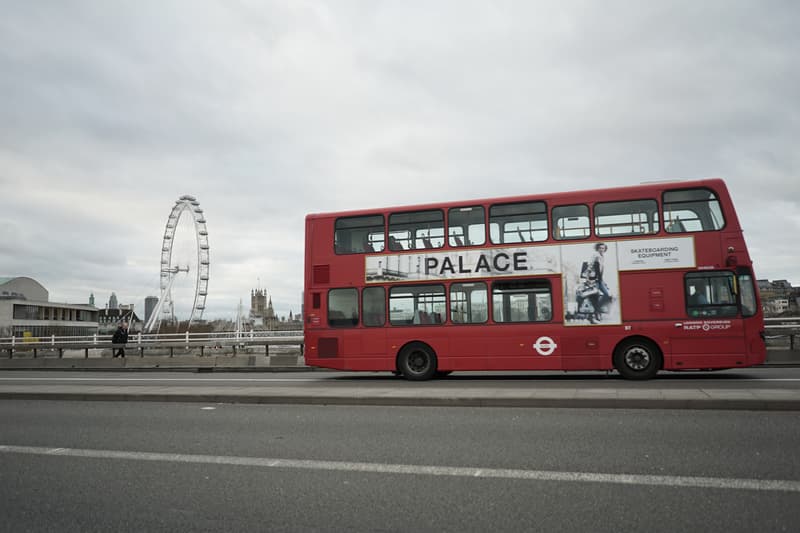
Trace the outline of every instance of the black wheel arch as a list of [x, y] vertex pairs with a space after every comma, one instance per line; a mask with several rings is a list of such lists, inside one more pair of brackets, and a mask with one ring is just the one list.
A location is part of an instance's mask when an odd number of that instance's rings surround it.
[[[648, 379], [654, 376], [658, 371], [663, 370], [664, 364], [664, 351], [657, 341], [650, 337], [643, 335], [631, 335], [622, 339], [615, 345], [611, 355], [613, 367], [619, 371], [624, 377], [636, 379]], [[655, 357], [655, 369], [649, 369], [642, 373], [642, 378], [634, 377], [633, 374], [639, 374], [636, 372], [624, 372], [620, 367], [623, 363], [619, 360], [625, 350], [638, 344], [650, 349]]]
[[430, 377], [422, 379], [430, 379], [435, 375], [438, 370], [438, 356], [436, 350], [427, 342], [419, 340], [414, 340], [407, 342], [397, 350], [395, 361], [395, 367], [397, 372], [409, 379], [411, 379], [405, 373], [400, 362], [403, 354], [416, 349], [420, 349], [429, 353], [432, 359], [432, 368], [430, 372]]

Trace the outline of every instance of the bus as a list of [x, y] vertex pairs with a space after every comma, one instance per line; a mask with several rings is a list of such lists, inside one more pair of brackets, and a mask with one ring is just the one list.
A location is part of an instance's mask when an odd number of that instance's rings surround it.
[[305, 362], [310, 366], [349, 371], [387, 371], [412, 380], [425, 380], [459, 371], [617, 371], [626, 379], [648, 379], [663, 371], [741, 368], [763, 363], [766, 356], [763, 316], [752, 266], [738, 218], [724, 181], [718, 178], [688, 181], [647, 183], [635, 186], [308, 215], [305, 220], [304, 302]]

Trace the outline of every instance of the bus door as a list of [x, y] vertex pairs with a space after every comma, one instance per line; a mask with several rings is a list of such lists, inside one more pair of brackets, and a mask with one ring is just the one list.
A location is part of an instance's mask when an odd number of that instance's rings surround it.
[[743, 324], [746, 341], [746, 348], [749, 358], [749, 364], [762, 364], [766, 358], [766, 346], [764, 336], [764, 329], [763, 320], [756, 319], [760, 308], [756, 295], [755, 280], [749, 267], [737, 267], [737, 285], [741, 316], [743, 317]]
[[553, 333], [552, 320], [553, 313], [551, 283], [545, 279], [496, 280], [492, 285], [492, 317], [494, 322], [489, 347], [489, 369], [502, 370], [558, 370], [562, 368], [560, 341]]
[[685, 319], [675, 321], [671, 342], [674, 367], [691, 369], [704, 368], [727, 368], [746, 365], [747, 351], [744, 323], [739, 314], [737, 278], [733, 272], [727, 271], [688, 272], [684, 277]]
[[442, 363], [442, 368], [457, 370], [482, 370], [487, 368], [487, 356], [488, 348], [492, 341], [487, 335], [486, 323], [488, 319], [488, 295], [487, 284], [483, 282], [468, 282], [464, 283], [451, 283], [449, 290], [449, 320], [453, 327], [450, 329], [449, 342], [451, 360]]
[[[363, 328], [358, 330], [360, 346], [360, 352], [364, 359], [364, 364], [370, 368], [376, 368], [375, 364], [383, 370], [389, 364], [391, 370], [391, 363], [387, 363], [386, 340], [386, 292], [384, 287], [376, 286], [374, 287], [367, 287], [362, 290], [361, 321]], [[380, 361], [384, 361], [382, 368]]]

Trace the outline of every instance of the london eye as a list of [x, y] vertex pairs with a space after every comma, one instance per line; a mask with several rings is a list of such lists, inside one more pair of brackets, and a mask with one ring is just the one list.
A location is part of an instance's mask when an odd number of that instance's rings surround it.
[[[159, 300], [144, 329], [148, 332], [158, 331], [162, 322], [176, 324], [175, 301], [173, 294], [173, 286], [178, 273], [194, 274], [194, 293], [189, 314], [187, 331], [194, 321], [201, 320], [205, 309], [210, 273], [210, 260], [207, 228], [204, 213], [195, 197], [183, 194], [175, 203], [166, 222], [162, 243], [160, 265], [160, 293]], [[173, 253], [176, 237], [180, 228], [193, 228], [196, 240], [196, 255], [186, 259], [186, 264], [181, 265]], [[180, 224], [183, 215], [189, 217], [191, 224]]]

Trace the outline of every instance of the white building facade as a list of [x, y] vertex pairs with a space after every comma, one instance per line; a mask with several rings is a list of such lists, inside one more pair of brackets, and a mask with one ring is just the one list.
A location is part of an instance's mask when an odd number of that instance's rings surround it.
[[28, 277], [0, 277], [0, 337], [36, 337], [82, 335], [94, 335], [98, 329], [98, 309], [92, 305], [49, 302], [49, 292], [37, 281]]

